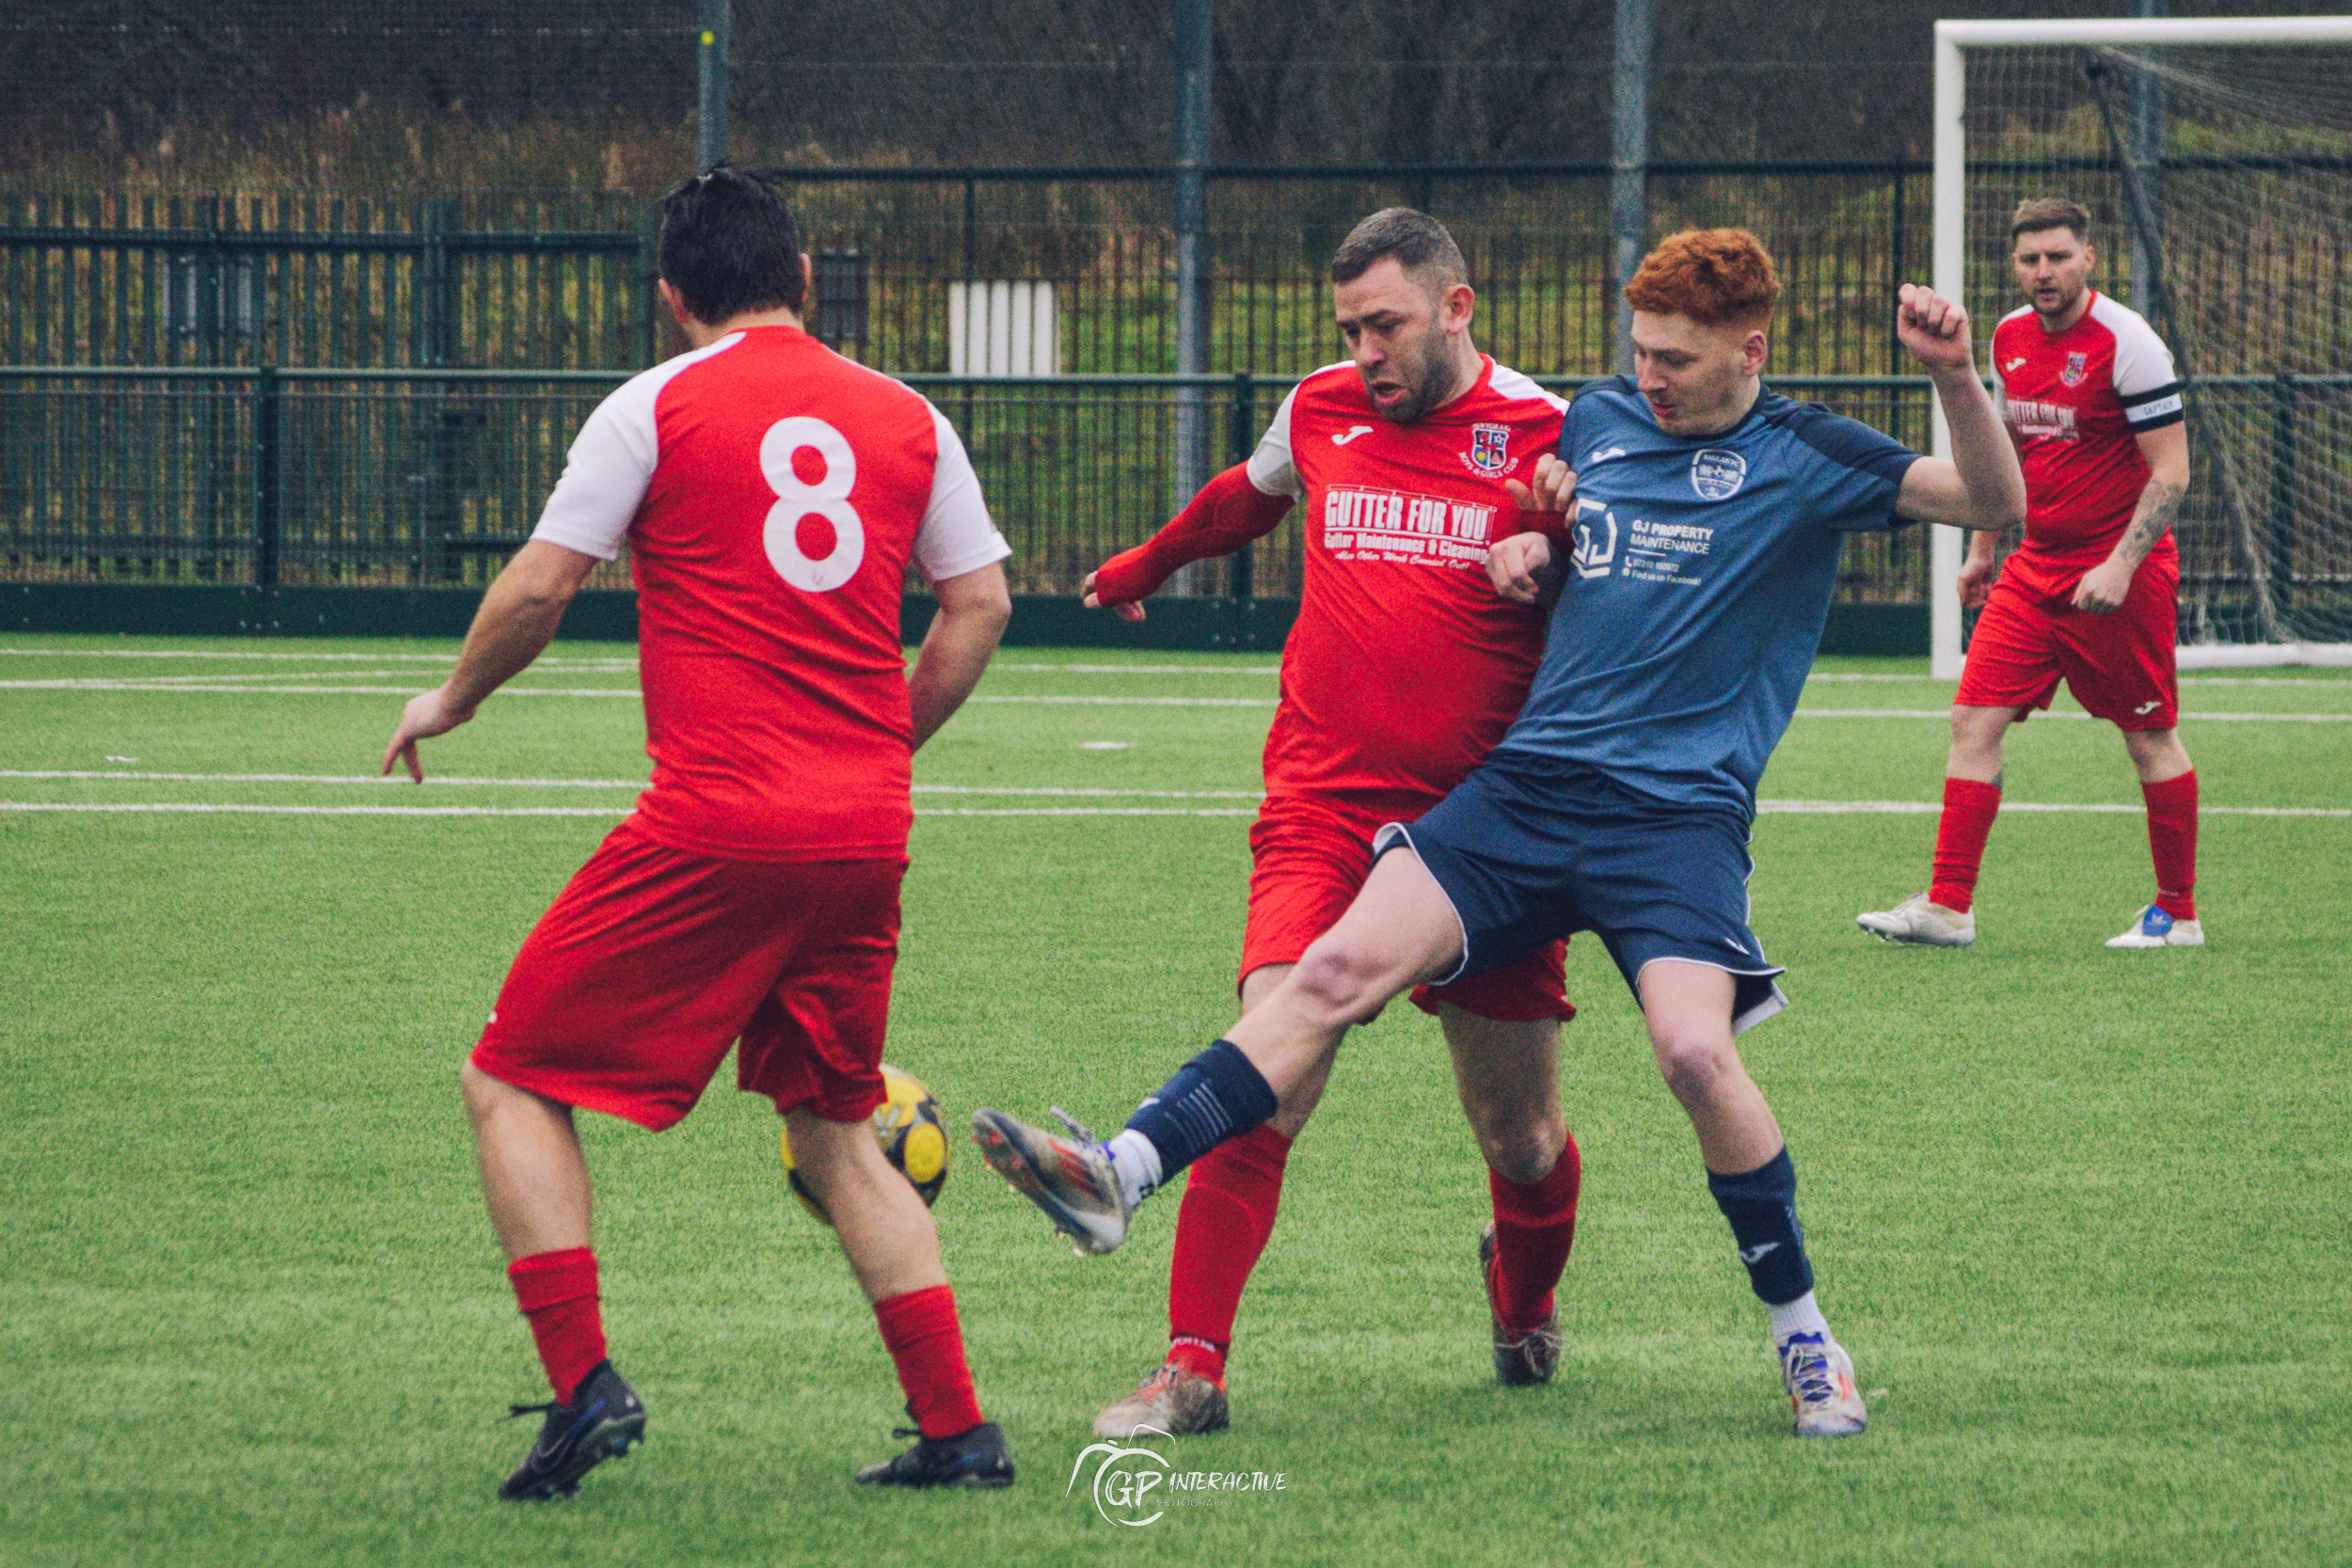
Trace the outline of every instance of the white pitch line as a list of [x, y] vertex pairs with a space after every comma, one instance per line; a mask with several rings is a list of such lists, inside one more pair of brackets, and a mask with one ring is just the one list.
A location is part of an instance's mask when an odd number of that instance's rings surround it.
[[[181, 688], [205, 682], [240, 683], [262, 681], [339, 678], [343, 679], [389, 678], [411, 674], [407, 671], [388, 669], [384, 670], [332, 670], [292, 672], [257, 672], [244, 674], [215, 672], [186, 675], [149, 675], [142, 684], [144, 689]], [[214, 689], [245, 689], [249, 688], [221, 686]]]
[[308, 805], [276, 805], [209, 802], [31, 802], [0, 800], [0, 812], [131, 814], [135, 813], [332, 816], [580, 816], [612, 818], [629, 815], [629, 807], [540, 807]]
[[[2256, 722], [2297, 722], [2315, 723], [2352, 722], [2352, 712], [2328, 714], [2312, 713], [2267, 713], [2184, 710], [2178, 715], [2182, 721]], [[1816, 718], [1931, 720], [1949, 720], [1950, 709], [1861, 709], [1800, 707], [1794, 716], [1799, 719]], [[2058, 721], [2090, 721], [2095, 717], [2086, 712], [2051, 710], [2041, 716]]]
[[[615, 818], [628, 815], [634, 807], [534, 807], [322, 805], [206, 802], [43, 802], [0, 800], [0, 813], [273, 815], [437, 817], [529, 816]], [[915, 808], [914, 816], [991, 817], [1137, 816], [1144, 817], [1241, 817], [1256, 816], [1255, 807], [1197, 808], [1089, 806], [1002, 808], [936, 807]], [[1761, 814], [1817, 815], [1935, 815], [1941, 804], [1925, 801], [1839, 801], [1764, 800], [1757, 806]], [[2201, 815], [2260, 817], [2352, 818], [2352, 808], [2305, 808], [2203, 806]], [[2138, 815], [2144, 807], [2117, 803], [2003, 802], [2004, 813]]]
[[[0, 769], [0, 778], [160, 782], [403, 785], [415, 788], [405, 775], [314, 775], [281, 773], [209, 773], [69, 769]], [[646, 788], [647, 780], [541, 779], [434, 775], [429, 782], [439, 786], [495, 786], [549, 788]]]
[[1123, 665], [1120, 664], [1015, 662], [997, 660], [989, 665], [990, 672], [1108, 674], [1273, 676], [1279, 673], [1279, 666], [1242, 666], [1232, 667], [1169, 665]]
[[[0, 681], [0, 689], [46, 690], [202, 692], [238, 694], [353, 694], [393, 697], [415, 694], [406, 687], [317, 685], [239, 686], [65, 678], [50, 680]], [[975, 695], [966, 702], [982, 705], [1120, 705], [1269, 708], [1275, 705], [1275, 699], [1198, 697], [1044, 695]], [[639, 689], [555, 689], [508, 686], [494, 694], [503, 696], [553, 696], [578, 698], [640, 698]]]
[[[51, 680], [0, 681], [0, 689], [25, 689], [120, 691], [206, 692], [238, 694], [355, 694], [399, 697], [417, 694], [414, 686], [252, 686], [173, 684], [163, 681], [126, 681], [65, 678]], [[495, 695], [542, 695], [590, 698], [641, 698], [639, 689], [553, 689], [549, 688], [502, 687]], [[203, 679], [221, 680], [234, 677], [210, 676]]]
[[[1826, 801], [1793, 800], [1762, 800], [1757, 804], [1758, 814], [1824, 815], [1938, 815], [1943, 808], [1939, 801]], [[2052, 802], [2014, 802], [2004, 800], [1999, 809], [2005, 813], [2145, 815], [2143, 804]], [[2305, 808], [2200, 805], [2200, 816], [2352, 817], [2352, 808]]]
[[395, 661], [455, 663], [455, 653], [438, 654], [384, 652], [275, 652], [242, 650], [175, 650], [62, 648], [40, 649], [0, 647], [0, 657], [81, 657], [308, 661]]
[[[40, 802], [0, 800], [0, 813], [226, 815], [438, 817], [594, 817], [610, 819], [629, 816], [634, 807], [550, 807], [294, 805], [208, 802]], [[1154, 817], [1244, 817], [1256, 816], [1254, 808], [1040, 807], [1032, 808], [934, 808], [914, 810], [915, 816], [996, 817], [1131, 816]]]
[[[0, 769], [0, 779], [84, 781], [294, 784], [417, 787], [402, 775], [316, 775], [276, 773], [199, 773], [132, 770], [49, 769]], [[916, 784], [913, 794], [993, 798], [1181, 800], [1261, 801], [1263, 790], [1122, 789], [1083, 786], [1011, 786]], [[1828, 801], [1767, 799], [1757, 804], [1760, 814], [1841, 815], [1870, 814], [1933, 815], [1943, 809], [1937, 801]], [[644, 790], [650, 781], [624, 779], [550, 779], [436, 775], [426, 782], [432, 787], [601, 788]], [[2003, 802], [2002, 810], [2010, 812], [2136, 814], [2145, 811], [2140, 803]], [[2352, 808], [2242, 807], [2203, 805], [2202, 815], [2311, 816], [2352, 816]], [[938, 807], [928, 815], [971, 815]]]
[[[200, 773], [132, 770], [50, 769], [0, 769], [0, 779], [97, 781], [343, 784], [416, 787], [405, 775], [313, 775], [280, 773]], [[1111, 798], [1260, 800], [1263, 790], [1178, 790], [954, 785], [916, 784], [913, 793], [990, 797]], [[649, 786], [645, 779], [548, 779], [433, 775], [426, 783], [435, 787], [610, 788], [642, 790]]]
[[994, 705], [1121, 705], [1235, 707], [1266, 708], [1276, 705], [1275, 700], [1248, 698], [1056, 695], [976, 695], [967, 699], [968, 703]]
[[[399, 697], [414, 694], [406, 688], [334, 686], [232, 686], [67, 678], [55, 680], [0, 681], [0, 689], [193, 692], [237, 694], [334, 694]], [[1266, 708], [1276, 705], [1273, 698], [978, 694], [966, 699], [970, 705]], [[2352, 723], [2352, 713], [2271, 713], [2185, 710], [2179, 716], [2184, 722], [2253, 722]], [[1832, 708], [1800, 707], [1796, 719], [1949, 721], [1949, 709]], [[501, 688], [496, 695], [638, 699], [640, 689], [511, 687]], [[2057, 721], [2090, 721], [2093, 716], [2074, 710], [2049, 711], [2044, 717]]]

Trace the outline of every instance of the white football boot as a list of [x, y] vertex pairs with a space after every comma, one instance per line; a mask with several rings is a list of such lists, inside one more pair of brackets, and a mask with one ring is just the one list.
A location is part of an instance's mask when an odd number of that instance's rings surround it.
[[1976, 933], [1973, 912], [1957, 912], [1931, 901], [1925, 892], [1909, 896], [1890, 911], [1857, 915], [1858, 927], [1889, 942], [1948, 947], [1965, 947], [1973, 942]]
[[2108, 948], [2132, 949], [2169, 947], [2196, 947], [2205, 944], [2201, 924], [2196, 920], [2177, 920], [2160, 907], [2152, 903], [2143, 909], [2125, 931], [2105, 942]]
[[1867, 1410], [1859, 1393], [1851, 1358], [1835, 1338], [1825, 1333], [1800, 1332], [1777, 1345], [1786, 1388], [1792, 1402], [1794, 1434], [1803, 1437], [1830, 1437], [1858, 1434], [1867, 1428]]
[[1031, 1200], [1072, 1243], [1080, 1255], [1110, 1253], [1123, 1243], [1131, 1212], [1105, 1146], [1057, 1108], [1055, 1113], [1073, 1135], [1063, 1136], [1043, 1132], [997, 1110], [981, 1108], [972, 1117], [975, 1139], [988, 1164], [1018, 1192]]

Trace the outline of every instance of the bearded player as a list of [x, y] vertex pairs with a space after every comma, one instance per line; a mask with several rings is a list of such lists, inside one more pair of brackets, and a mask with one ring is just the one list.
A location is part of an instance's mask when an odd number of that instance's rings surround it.
[[[1276, 990], [1306, 948], [1345, 911], [1372, 866], [1372, 839], [1383, 821], [1424, 812], [1485, 756], [1517, 713], [1542, 653], [1542, 615], [1492, 594], [1481, 565], [1489, 544], [1522, 526], [1505, 484], [1556, 445], [1565, 403], [1475, 350], [1470, 335], [1474, 298], [1461, 253], [1441, 224], [1419, 212], [1391, 208], [1363, 220], [1338, 249], [1331, 266], [1338, 324], [1355, 357], [1310, 374], [1283, 402], [1250, 460], [1219, 475], [1149, 544], [1114, 558], [1086, 580], [1087, 602], [1140, 621], [1143, 599], [1183, 564], [1246, 547], [1304, 502], [1307, 553], [1301, 611], [1285, 646], [1279, 705], [1263, 755], [1267, 797], [1250, 834], [1253, 865], [1238, 988], [1245, 1015]], [[1441, 1020], [1462, 1102], [1488, 1164], [1493, 1219], [1480, 1242], [1499, 1381], [1518, 1386], [1548, 1381], [1560, 1346], [1553, 1292], [1572, 1243], [1580, 1164], [1557, 1101], [1559, 1023], [1574, 1015], [1563, 993], [1563, 947], [1553, 941], [1488, 974], [1413, 991], [1414, 1004]], [[1239, 1300], [1274, 1224], [1287, 1154], [1321, 1096], [1339, 1042], [1335, 1035], [1265, 1122], [1195, 1164], [1179, 1212], [1170, 1275], [1168, 1359], [1094, 1423], [1103, 1436], [1214, 1431], [1229, 1422], [1224, 1376]]]
[[[453, 729], [544, 649], [588, 571], [628, 545], [638, 597], [651, 784], [525, 940], [462, 1079], [490, 1212], [554, 1395], [539, 1437], [500, 1494], [516, 1500], [568, 1495], [594, 1465], [626, 1452], [644, 1431], [644, 1408], [607, 1356], [576, 1107], [664, 1130], [686, 1115], [733, 1045], [740, 1088], [771, 1097], [783, 1116], [798, 1169], [830, 1215], [893, 1359], [922, 1441], [858, 1479], [891, 1485], [1006, 1485], [1013, 1475], [1002, 1432], [980, 1418], [929, 1209], [879, 1148], [868, 1117], [886, 1096], [880, 1070], [910, 829], [910, 755], [951, 716], [981, 675], [1010, 610], [1001, 562], [1008, 554], [956, 433], [920, 395], [828, 351], [801, 327], [807, 271], [791, 209], [768, 182], [723, 166], [663, 197], [659, 286], [692, 347], [607, 397], [583, 426], [533, 536], [490, 587], [450, 681], [408, 703], [386, 754], [422, 780], [416, 743]], [[898, 627], [909, 561], [933, 583], [940, 608], [910, 675]]]
[[1485, 761], [1418, 820], [1383, 825], [1363, 888], [1336, 925], [1307, 948], [1281, 985], [1151, 1097], [1107, 1145], [1057, 1137], [986, 1108], [974, 1120], [990, 1163], [1084, 1246], [1104, 1252], [1122, 1243], [1136, 1206], [1177, 1169], [1264, 1121], [1341, 1035], [1411, 986], [1492, 974], [1576, 929], [1597, 933], [1642, 1006], [1658, 1069], [1692, 1123], [1708, 1182], [1762, 1303], [1799, 1436], [1851, 1435], [1867, 1421], [1851, 1361], [1825, 1322], [1795, 1209], [1795, 1169], [1777, 1120], [1740, 1061], [1734, 1037], [1786, 1003], [1748, 918], [1748, 836], [1760, 773], [1791, 718], [1823, 628], [1846, 534], [1915, 520], [1999, 529], [2024, 512], [2018, 462], [1973, 366], [1964, 313], [1928, 290], [1903, 289], [1900, 340], [1929, 370], [1952, 431], [1953, 459], [1924, 458], [1859, 422], [1770, 393], [1759, 380], [1778, 284], [1762, 245], [1740, 230], [1670, 235], [1627, 284], [1638, 372], [1581, 391], [1521, 504], [1565, 516], [1573, 546], [1555, 551], [1549, 528], [1500, 540], [1486, 564], [1499, 595], [1551, 608], [1542, 663], [1518, 717]]
[[2170, 531], [2191, 479], [2183, 395], [2169, 350], [2142, 317], [2088, 286], [2094, 259], [2086, 210], [2069, 199], [2042, 198], [2021, 203], [2011, 221], [2012, 267], [2031, 303], [2001, 320], [1992, 339], [2006, 422], [2022, 456], [2029, 500], [2021, 547], [1996, 567], [1996, 536], [1977, 534], [1959, 579], [1964, 606], [1980, 607], [1951, 717], [1952, 737], [1931, 888], [1886, 911], [1859, 915], [1858, 925], [1888, 941], [1964, 947], [1976, 938], [1973, 897], [1984, 848], [2001, 800], [2005, 730], [2050, 705], [2061, 678], [2088, 711], [2119, 726], [2141, 783], [2157, 892], [2109, 948], [2202, 946], [2194, 898], [2199, 780], [2176, 733], [2178, 551]]

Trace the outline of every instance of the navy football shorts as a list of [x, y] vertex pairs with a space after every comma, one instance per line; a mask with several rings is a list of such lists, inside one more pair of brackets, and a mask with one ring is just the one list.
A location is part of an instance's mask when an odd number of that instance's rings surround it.
[[1375, 839], [1375, 854], [1409, 846], [1449, 897], [1465, 936], [1465, 958], [1445, 983], [1502, 967], [1574, 931], [1597, 933], [1639, 1001], [1638, 977], [1645, 965], [1662, 958], [1703, 963], [1735, 975], [1734, 1030], [1743, 1030], [1787, 1006], [1775, 979], [1785, 969], [1769, 963], [1748, 923], [1748, 825], [1734, 812], [1668, 803], [1582, 768], [1550, 777], [1518, 773], [1490, 762], [1474, 770], [1431, 811], [1413, 823], [1386, 824]]

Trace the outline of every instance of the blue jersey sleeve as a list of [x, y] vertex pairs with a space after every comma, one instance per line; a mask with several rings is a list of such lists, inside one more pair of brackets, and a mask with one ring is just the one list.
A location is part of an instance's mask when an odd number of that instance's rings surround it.
[[1813, 454], [1804, 480], [1814, 517], [1820, 527], [1836, 531], [1878, 531], [1900, 526], [1909, 520], [1896, 516], [1895, 504], [1903, 478], [1921, 454], [1881, 432], [1817, 404], [1801, 404], [1791, 409], [1786, 427]]

